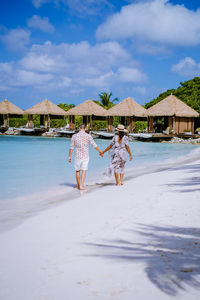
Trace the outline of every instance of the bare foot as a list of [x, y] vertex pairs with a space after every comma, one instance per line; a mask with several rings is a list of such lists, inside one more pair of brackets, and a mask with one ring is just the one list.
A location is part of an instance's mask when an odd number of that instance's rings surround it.
[[87, 190], [87, 188], [83, 186], [80, 186], [80, 190]]
[[123, 182], [120, 182], [120, 185], [123, 185]]

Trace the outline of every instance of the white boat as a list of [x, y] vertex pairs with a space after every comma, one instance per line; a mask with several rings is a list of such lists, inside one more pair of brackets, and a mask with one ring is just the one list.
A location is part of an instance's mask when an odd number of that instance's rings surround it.
[[152, 134], [148, 133], [129, 133], [129, 137], [130, 136], [134, 138], [140, 138], [145, 139], [152, 138]]
[[92, 131], [92, 134], [96, 135], [100, 138], [112, 138], [114, 135], [114, 133], [103, 132], [99, 131]]
[[66, 130], [68, 129], [64, 130], [65, 129], [61, 130], [58, 130], [57, 133], [62, 134], [66, 134], [73, 135], [75, 132], [75, 130]]
[[18, 128], [18, 130], [21, 130], [19, 131], [30, 133], [28, 132], [33, 132], [36, 130], [33, 128]]

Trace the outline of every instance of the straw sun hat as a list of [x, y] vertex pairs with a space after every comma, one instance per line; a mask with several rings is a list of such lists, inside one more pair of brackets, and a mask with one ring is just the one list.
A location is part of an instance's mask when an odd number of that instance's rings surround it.
[[121, 131], [125, 132], [125, 128], [124, 125], [120, 124], [118, 124], [117, 129], [117, 131]]
[[129, 131], [126, 129], [125, 129], [124, 125], [120, 124], [118, 124], [117, 128], [115, 130], [123, 132], [126, 134], [128, 134]]

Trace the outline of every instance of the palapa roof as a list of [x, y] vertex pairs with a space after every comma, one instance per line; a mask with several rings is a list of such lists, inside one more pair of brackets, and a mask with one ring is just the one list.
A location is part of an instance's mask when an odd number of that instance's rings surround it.
[[91, 100], [88, 100], [71, 109], [67, 111], [67, 115], [78, 115], [82, 116], [85, 115], [106, 116], [107, 114], [107, 110], [102, 107]]
[[65, 111], [59, 107], [58, 106], [47, 99], [46, 99], [41, 102], [26, 110], [25, 113], [27, 114], [34, 115], [66, 115], [66, 111]]
[[8, 114], [19, 115], [23, 115], [24, 113], [24, 111], [15, 105], [13, 104], [9, 101], [5, 99], [4, 101], [0, 102], [0, 114]]
[[118, 104], [114, 106], [107, 111], [107, 115], [110, 116], [129, 116], [142, 117], [146, 117], [147, 115], [147, 110], [139, 104], [135, 102], [132, 98], [129, 97], [127, 98]]
[[174, 95], [170, 95], [158, 103], [149, 108], [147, 111], [148, 116], [168, 116], [187, 117], [198, 117], [199, 115], [200, 114], [193, 109], [180, 100], [175, 96]]

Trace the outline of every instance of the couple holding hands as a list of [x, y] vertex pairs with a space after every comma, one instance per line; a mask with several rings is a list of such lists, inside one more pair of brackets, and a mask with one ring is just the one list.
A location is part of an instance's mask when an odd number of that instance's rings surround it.
[[74, 165], [76, 173], [77, 189], [82, 190], [86, 190], [84, 183], [85, 182], [86, 172], [88, 168], [89, 158], [89, 144], [91, 144], [99, 153], [102, 158], [109, 149], [111, 153], [111, 163], [106, 170], [105, 173], [107, 176], [111, 176], [113, 170], [115, 176], [116, 186], [123, 185], [124, 169], [127, 158], [127, 151], [129, 155], [131, 161], [132, 159], [131, 152], [129, 146], [128, 138], [125, 134], [125, 129], [123, 125], [119, 124], [117, 127], [118, 135], [115, 135], [112, 140], [110, 145], [102, 152], [94, 141], [91, 135], [85, 132], [85, 124], [81, 124], [80, 129], [78, 133], [72, 136], [68, 160], [71, 164], [71, 156], [75, 147], [75, 160]]

